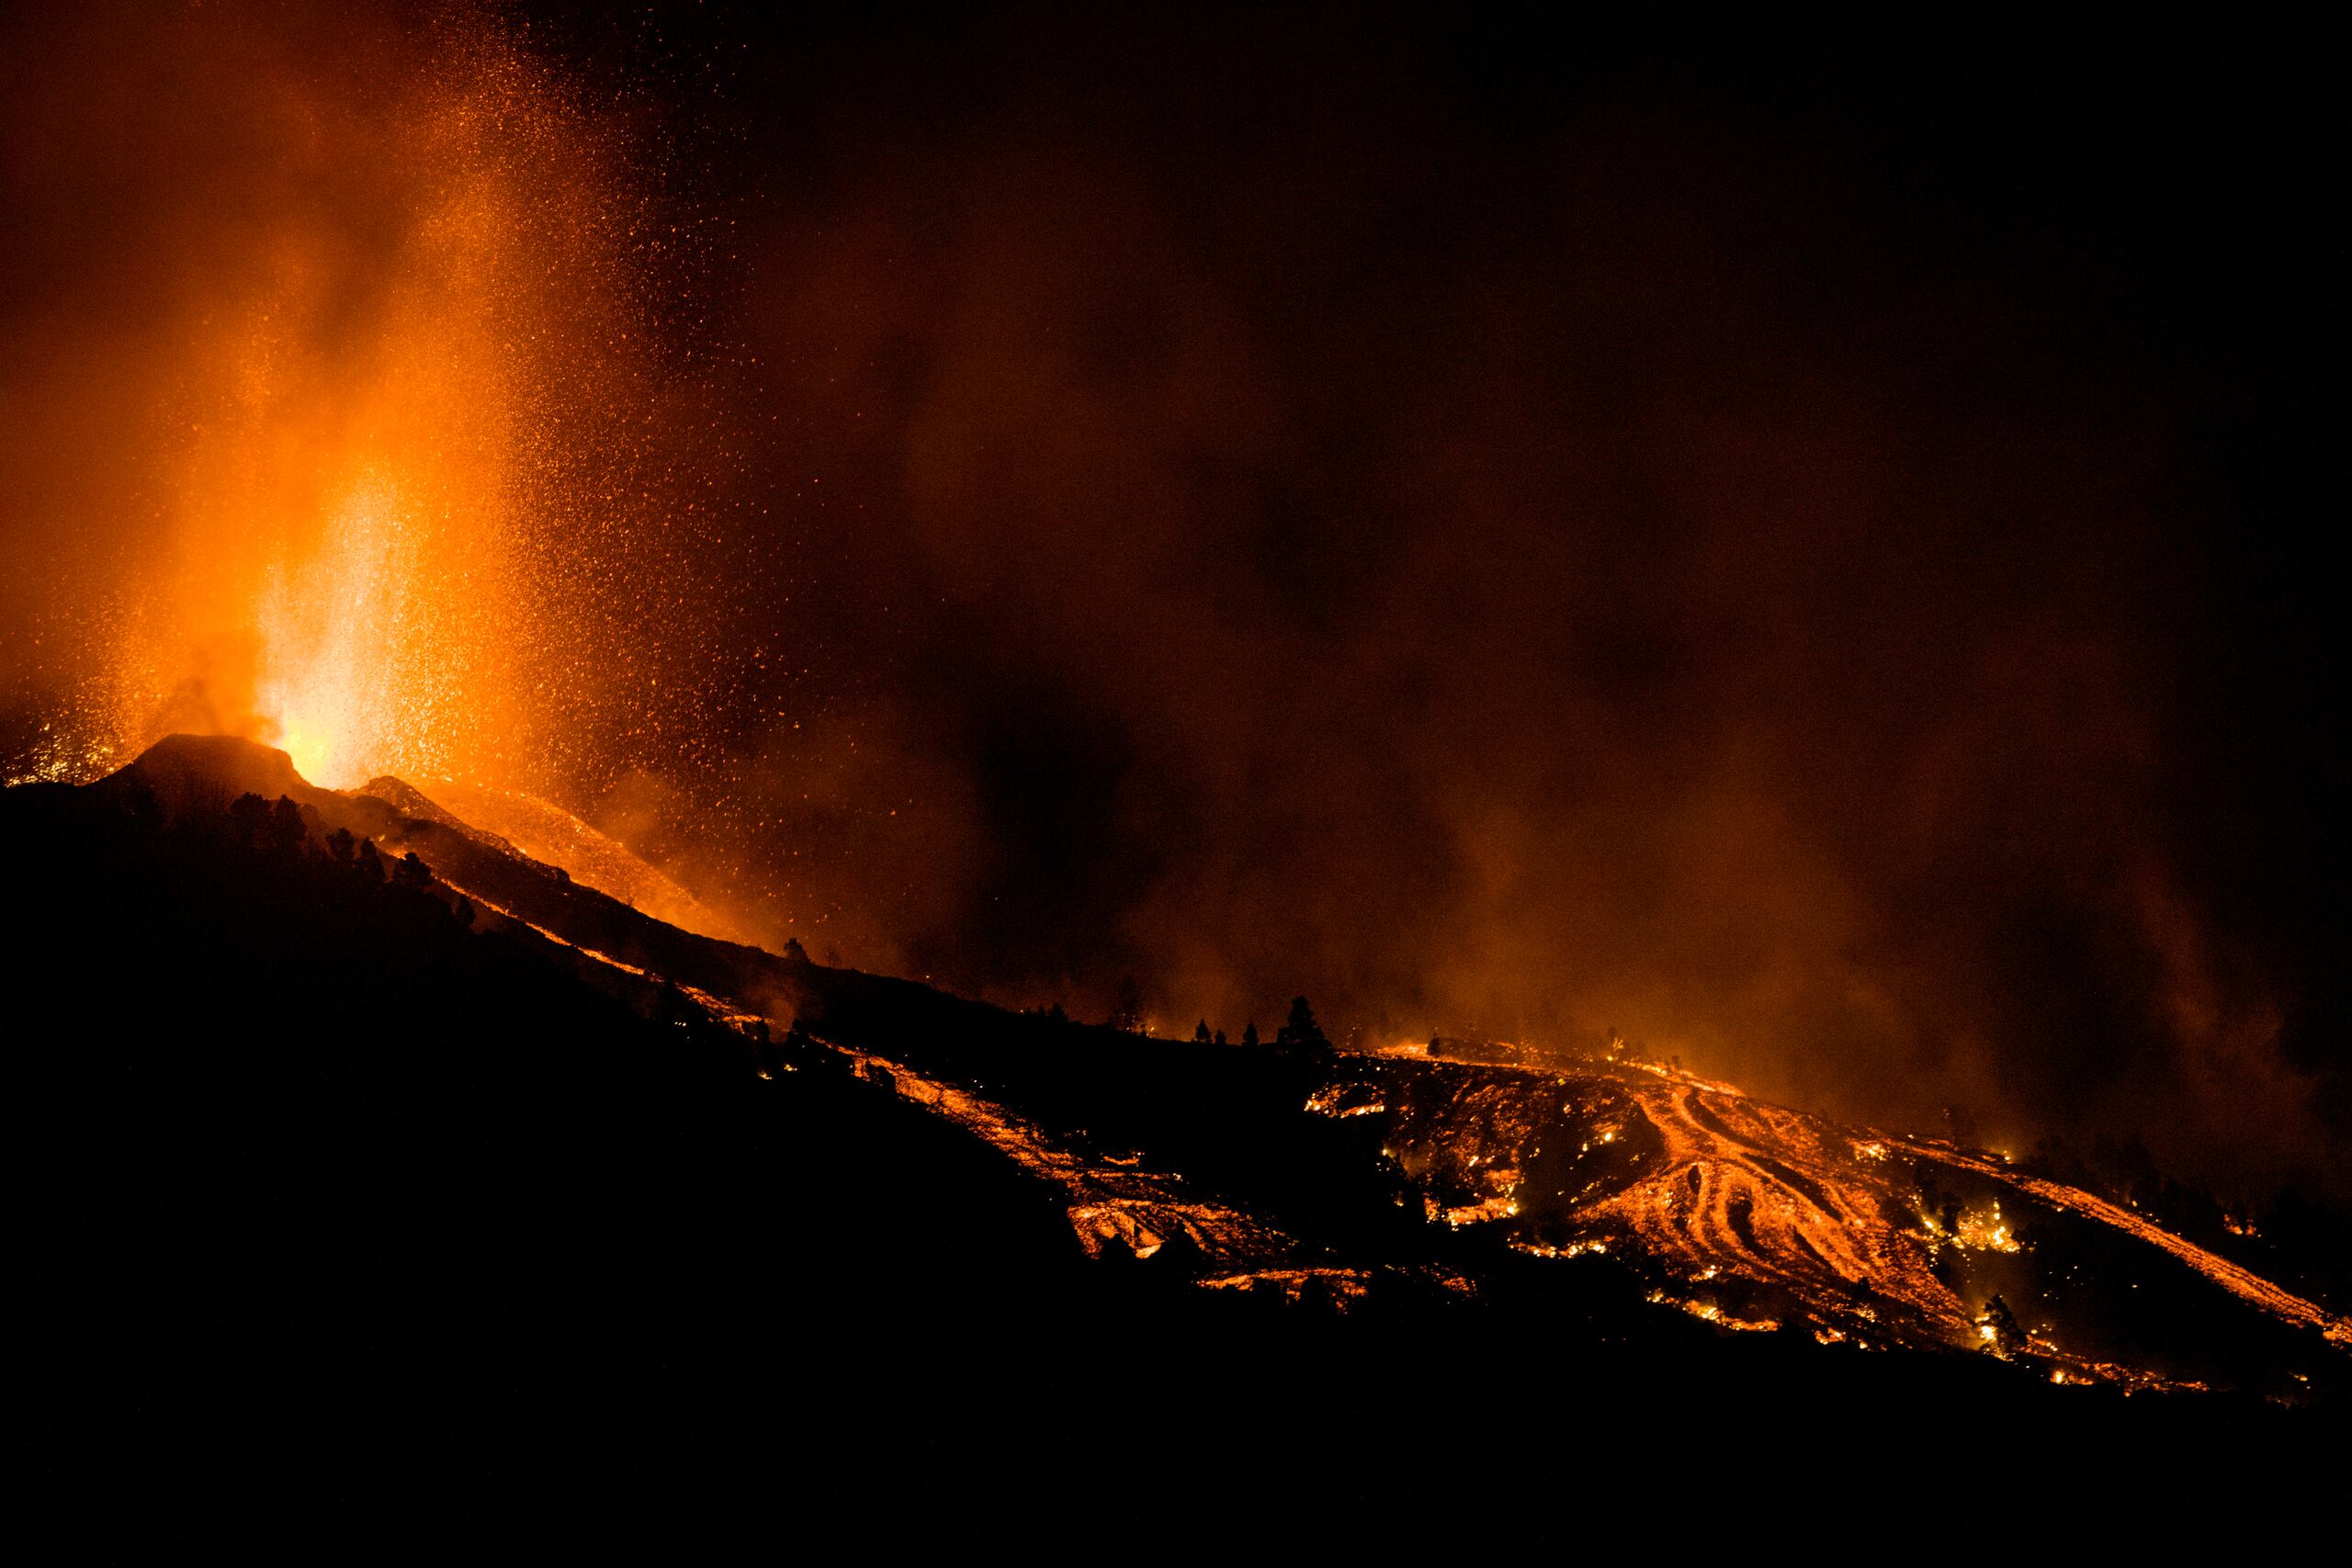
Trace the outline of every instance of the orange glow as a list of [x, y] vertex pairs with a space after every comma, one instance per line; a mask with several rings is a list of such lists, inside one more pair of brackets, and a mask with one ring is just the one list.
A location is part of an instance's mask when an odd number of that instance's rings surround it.
[[[175, 520], [180, 547], [161, 596], [177, 614], [129, 628], [131, 657], [180, 689], [211, 671], [212, 723], [283, 747], [312, 783], [349, 788], [377, 773], [447, 773], [480, 765], [518, 718], [501, 649], [514, 637], [516, 585], [503, 568], [514, 528], [519, 382], [527, 377], [493, 329], [511, 288], [512, 197], [495, 168], [468, 167], [462, 129], [427, 119], [415, 130], [424, 151], [454, 161], [456, 181], [422, 203], [388, 266], [377, 312], [354, 341], [323, 350], [303, 330], [351, 284], [336, 266], [291, 242], [279, 267], [254, 285], [239, 326], [210, 367], [232, 390], [192, 436], [180, 470]], [[223, 649], [243, 649], [248, 690], [223, 679]]]
[[134, 454], [153, 516], [139, 549], [118, 563], [120, 592], [87, 630], [112, 670], [42, 755], [35, 776], [91, 777], [174, 730], [238, 734], [285, 749], [311, 783], [349, 788], [377, 774], [468, 779], [548, 794], [579, 778], [578, 728], [554, 708], [628, 689], [629, 650], [595, 610], [610, 602], [587, 544], [629, 519], [604, 468], [633, 456], [617, 424], [644, 422], [630, 260], [635, 229], [613, 139], [493, 25], [466, 23], [441, 33], [396, 88], [359, 101], [299, 74], [261, 73], [238, 104], [261, 154], [245, 175], [279, 195], [229, 238], [196, 232], [194, 302], [148, 357], [154, 443]]
[[457, 670], [435, 661], [425, 645], [434, 619], [420, 614], [420, 577], [408, 557], [421, 530], [408, 514], [395, 483], [361, 485], [333, 509], [312, 558], [296, 569], [272, 569], [254, 609], [261, 649], [254, 701], [265, 735], [288, 751], [304, 778], [330, 787], [350, 788], [394, 764], [431, 760], [436, 738], [431, 721], [436, 697], [455, 697]]
[[[1575, 1066], [1452, 1066], [1370, 1058], [1307, 1100], [1307, 1111], [1332, 1118], [1375, 1111], [1392, 1117], [1384, 1150], [1421, 1190], [1421, 1211], [1432, 1224], [1496, 1225], [1518, 1252], [1552, 1260], [1619, 1250], [1660, 1265], [1673, 1277], [1650, 1297], [1729, 1330], [1808, 1325], [1821, 1344], [1931, 1344], [2019, 1355], [2064, 1369], [2067, 1380], [2146, 1388], [2175, 1385], [2157, 1371], [2088, 1359], [2030, 1330], [2006, 1343], [1997, 1324], [1954, 1291], [1941, 1248], [2010, 1255], [2030, 1250], [1999, 1197], [1980, 1194], [1949, 1230], [1910, 1201], [1917, 1168], [1981, 1178], [2030, 1211], [2036, 1205], [2110, 1226], [2158, 1247], [2279, 1321], [2316, 1328], [2335, 1343], [2352, 1342], [2346, 1321], [2094, 1195], [2024, 1174], [1999, 1157], [1842, 1126], [1648, 1063], [1586, 1059]], [[1545, 1162], [1545, 1144], [1572, 1138]]]
[[1948, 1238], [1962, 1247], [2008, 1253], [2021, 1251], [2021, 1245], [2016, 1238], [1996, 1202], [1988, 1213], [1973, 1211], [1962, 1214], [1957, 1233]]

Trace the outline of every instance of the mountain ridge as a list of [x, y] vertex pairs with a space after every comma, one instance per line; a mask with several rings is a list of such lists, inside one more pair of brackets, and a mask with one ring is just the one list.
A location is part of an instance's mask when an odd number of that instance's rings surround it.
[[[822, 965], [679, 930], [534, 860], [397, 782], [347, 794], [308, 785], [283, 753], [215, 737], [169, 739], [82, 795], [119, 812], [152, 798], [167, 819], [220, 820], [234, 793], [278, 793], [300, 807], [310, 839], [346, 830], [428, 869], [435, 895], [475, 921], [474, 933], [515, 941], [661, 1025], [707, 1031], [712, 1068], [748, 1083], [854, 1074], [925, 1106], [1047, 1188], [1085, 1256], [1146, 1264], [1162, 1290], [1244, 1296], [1335, 1312], [1447, 1313], [1477, 1299], [1611, 1334], [1658, 1335], [1674, 1319], [1735, 1339], [1802, 1339], [1820, 1356], [1887, 1347], [1985, 1360], [2046, 1380], [2137, 1389], [2241, 1386], [2290, 1401], [2340, 1393], [2345, 1321], [2216, 1258], [2211, 1267], [2075, 1194], [2053, 1197], [1965, 1152], [1840, 1126], [1653, 1065], [1602, 1061], [1510, 1066], [1288, 1049], [1201, 1046], [1006, 1012], [915, 983]], [[2095, 1289], [2066, 1293], [2089, 1258]]]

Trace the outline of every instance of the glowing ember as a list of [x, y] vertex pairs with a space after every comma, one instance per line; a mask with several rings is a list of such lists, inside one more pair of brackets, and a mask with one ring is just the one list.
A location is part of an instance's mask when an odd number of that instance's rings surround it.
[[[2019, 1173], [2004, 1159], [1886, 1136], [1866, 1136], [1645, 1064], [1595, 1061], [1571, 1073], [1368, 1058], [1312, 1098], [1309, 1108], [1337, 1118], [1374, 1106], [1392, 1116], [1384, 1150], [1421, 1190], [1424, 1213], [1435, 1224], [1509, 1225], [1512, 1248], [1541, 1258], [1574, 1258], [1619, 1242], [1707, 1294], [1661, 1289], [1654, 1299], [1730, 1328], [1774, 1326], [1789, 1311], [1826, 1343], [1939, 1343], [2063, 1367], [2069, 1380], [2144, 1388], [2182, 1385], [2154, 1371], [2072, 1355], [2042, 1330], [2027, 1331], [1995, 1297], [1972, 1304], [1956, 1292], [1951, 1265], [1961, 1254], [2018, 1255], [2029, 1249], [1998, 1197], [1940, 1203], [1939, 1216], [1920, 1213], [1918, 1182], [1939, 1170], [1986, 1179], [2024, 1200], [2116, 1227], [2152, 1243], [2272, 1315], [2352, 1343], [2352, 1325], [2105, 1201]], [[1775, 1303], [1774, 1313], [1754, 1311], [1752, 1300]]]
[[1306, 1111], [1343, 1118], [1379, 1113], [1386, 1109], [1380, 1102], [1343, 1102], [1328, 1089], [1310, 1096], [1304, 1107]]
[[1744, 1318], [1725, 1312], [1715, 1303], [1694, 1299], [1687, 1300], [1671, 1297], [1662, 1291], [1652, 1291], [1647, 1299], [1656, 1304], [1670, 1305], [1726, 1330], [1737, 1332], [1775, 1332], [1781, 1326], [1778, 1320], [1766, 1318]]
[[2054, 1207], [2096, 1219], [2163, 1249], [2233, 1293], [2289, 1323], [2320, 1329], [2328, 1340], [2352, 1347], [2352, 1323], [2278, 1287], [2245, 1269], [2173, 1235], [2105, 1199], [2045, 1179], [2016, 1174], [2000, 1166], [1964, 1153], [1935, 1151], [1955, 1165], [2002, 1177]]
[[1998, 1204], [1995, 1203], [1986, 1211], [1970, 1211], [1962, 1215], [1959, 1228], [1948, 1238], [1961, 1247], [2006, 1253], [2021, 1251], [2021, 1245], [2012, 1236], [2008, 1224], [2003, 1220]]
[[1144, 1259], [1159, 1255], [1170, 1240], [1181, 1237], [1198, 1257], [1253, 1273], [1295, 1268], [1303, 1247], [1295, 1239], [1232, 1207], [1204, 1201], [1182, 1190], [1181, 1175], [1144, 1169], [1134, 1156], [1101, 1161], [1073, 1148], [1036, 1125], [970, 1089], [867, 1052], [835, 1047], [862, 1069], [885, 1068], [894, 1090], [978, 1136], [1023, 1168], [1063, 1191], [1071, 1231], [1089, 1256], [1098, 1258], [1110, 1247]]

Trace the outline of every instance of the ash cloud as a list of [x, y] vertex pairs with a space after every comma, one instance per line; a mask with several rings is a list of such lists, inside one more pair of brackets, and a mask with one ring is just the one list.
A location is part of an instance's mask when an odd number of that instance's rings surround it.
[[956, 74], [868, 41], [796, 79], [826, 85], [744, 201], [757, 393], [795, 445], [797, 545], [832, 553], [815, 610], [881, 654], [908, 811], [956, 848], [891, 942], [914, 965], [1009, 998], [1099, 1007], [1119, 973], [1139, 973], [1163, 1028], [1272, 1022], [1295, 989], [1377, 1037], [1457, 1027], [1595, 1044], [1611, 1029], [1766, 1093], [1921, 1129], [1973, 1122], [1989, 1139], [2136, 1132], [2211, 1179], [2324, 1174], [2343, 1145], [2337, 983], [2310, 934], [2330, 928], [2330, 875], [2304, 858], [2341, 762], [2285, 702], [2318, 608], [2246, 524], [2267, 503], [2311, 515], [2325, 492], [2248, 489], [2253, 467], [2287, 462], [2310, 391], [2259, 343], [2313, 276], [2272, 270], [2257, 304], [2182, 238], [2260, 203], [2189, 172], [2151, 198], [2176, 141], [2159, 134], [2113, 168], [2086, 126], [2109, 114], [2146, 132], [2161, 106], [2121, 91], [1996, 132], [1956, 96], [1921, 109], [1861, 96], [1831, 67], [1792, 81], [1612, 39], [1565, 39], [1556, 79], [1509, 64], [1508, 28], [1473, 22], [1433, 37], [1341, 37], [1305, 24], [1140, 37], [1072, 28], [987, 35]]
[[[888, 15], [834, 26], [553, 11], [531, 17], [534, 44], [588, 86], [621, 80], [677, 154], [667, 213], [701, 237], [655, 267], [667, 353], [694, 373], [647, 414], [646, 516], [581, 550], [659, 566], [672, 590], [640, 604], [621, 567], [603, 577], [649, 673], [627, 696], [655, 714], [680, 691], [693, 721], [634, 732], [620, 696], [577, 713], [569, 800], [710, 897], [851, 960], [1098, 1016], [1122, 974], [1137, 974], [1160, 1028], [1272, 1026], [1299, 990], [1336, 1026], [1394, 1038], [1462, 1028], [1591, 1045], [1611, 1032], [1795, 1104], [1931, 1131], [1951, 1107], [1994, 1139], [2140, 1133], [2176, 1169], [2256, 1186], [2345, 1169], [2339, 740], [2318, 732], [2337, 639], [2321, 592], [2280, 541], [2333, 503], [2317, 455], [2319, 254], [2294, 202], [2297, 96], [2206, 82], [2239, 115], [2170, 128], [2164, 71], [1960, 51], [1939, 66], [1868, 43], [1726, 38], [1713, 48], [1492, 17], [1351, 28], [1319, 14], [1157, 22], [1035, 11], [914, 26]], [[77, 249], [17, 240], [10, 273], [68, 275]], [[18, 352], [6, 384], [21, 407], [43, 374]]]

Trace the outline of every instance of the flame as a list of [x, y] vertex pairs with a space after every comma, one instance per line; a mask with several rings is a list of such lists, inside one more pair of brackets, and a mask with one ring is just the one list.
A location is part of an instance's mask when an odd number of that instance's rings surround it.
[[1963, 1248], [2015, 1253], [2022, 1250], [2022, 1245], [2013, 1236], [2009, 1224], [2002, 1216], [1999, 1205], [1996, 1201], [1991, 1206], [1989, 1213], [1982, 1211], [1970, 1211], [1961, 1215], [1958, 1231], [1948, 1238]]

